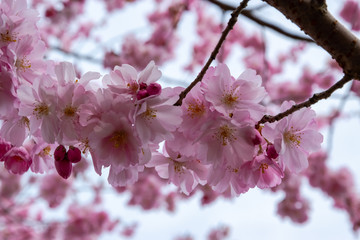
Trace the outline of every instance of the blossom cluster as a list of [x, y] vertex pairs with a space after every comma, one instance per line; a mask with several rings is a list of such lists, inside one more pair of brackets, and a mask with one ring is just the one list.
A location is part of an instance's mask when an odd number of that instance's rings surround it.
[[[181, 107], [173, 106], [183, 88], [162, 88], [156, 81], [161, 78], [161, 72], [152, 60], [141, 72], [127, 63], [116, 67], [104, 76], [92, 71], [77, 77], [73, 64], [66, 62], [54, 63], [43, 59], [45, 46], [37, 33], [36, 22], [36, 13], [25, 8], [25, 0], [1, 2], [0, 51], [1, 82], [0, 93], [0, 118], [2, 122], [0, 133], [0, 159], [11, 173], [22, 174], [30, 168], [34, 172], [45, 172], [54, 167], [64, 179], [71, 175], [73, 165], [90, 155], [96, 172], [101, 175], [103, 168], [109, 167], [108, 182], [115, 187], [124, 186], [137, 182], [139, 173], [146, 168], [154, 168], [160, 177], [166, 179], [188, 195], [200, 184], [211, 186], [213, 190], [227, 196], [239, 195], [256, 186], [260, 188], [274, 187], [280, 183], [286, 168], [293, 172], [300, 172], [308, 166], [307, 156], [320, 148], [323, 136], [317, 131], [314, 110], [302, 109], [275, 123], [255, 127], [267, 110], [262, 103], [267, 95], [260, 76], [250, 69], [244, 71], [238, 78], [234, 78], [225, 64], [221, 64], [208, 70], [202, 82], [189, 92]], [[294, 102], [285, 102], [281, 108], [282, 112], [290, 107]]]

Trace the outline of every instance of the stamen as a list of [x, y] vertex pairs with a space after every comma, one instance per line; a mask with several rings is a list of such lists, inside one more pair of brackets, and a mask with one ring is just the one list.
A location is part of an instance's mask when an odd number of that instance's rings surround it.
[[229, 91], [231, 92], [224, 93], [222, 97], [221, 102], [225, 104], [227, 106], [231, 108], [237, 103], [239, 96], [236, 96], [234, 93], [234, 91]]
[[73, 117], [77, 111], [77, 108], [76, 107], [68, 106], [64, 109], [64, 112], [65, 116], [69, 117]]
[[141, 118], [142, 117], [147, 120], [149, 121], [155, 118], [156, 118], [156, 113], [157, 111], [153, 109], [147, 108], [147, 110], [143, 113], [141, 114]]
[[215, 134], [215, 138], [219, 140], [222, 144], [224, 146], [232, 142], [237, 140], [236, 136], [234, 134], [236, 130], [231, 128], [227, 125], [222, 125]]
[[119, 131], [118, 131], [114, 133], [110, 139], [111, 142], [113, 142], [113, 146], [116, 148], [120, 148], [118, 147], [125, 145], [127, 142], [127, 132], [123, 130]]
[[138, 91], [139, 87], [138, 83], [134, 81], [131, 81], [133, 82], [127, 84], [127, 86], [132, 93], [134, 94]]
[[197, 100], [193, 103], [190, 103], [187, 110], [187, 114], [192, 118], [197, 117], [201, 117], [205, 112], [205, 107], [203, 103], [200, 100], [196, 99]]
[[177, 173], [181, 174], [185, 172], [183, 164], [176, 161], [172, 161], [174, 162], [174, 171]]
[[15, 65], [18, 70], [20, 70], [24, 71], [30, 68], [31, 68], [31, 64], [29, 60], [26, 59], [26, 57], [22, 57], [24, 58], [18, 59], [16, 60]]
[[284, 135], [284, 141], [289, 144], [294, 145], [297, 147], [299, 147], [301, 142], [302, 137], [300, 136], [303, 134], [299, 133], [294, 133], [296, 130], [295, 131], [293, 127], [291, 127], [290, 130], [285, 132]]
[[84, 154], [86, 153], [87, 149], [88, 149], [90, 148], [89, 143], [89, 142], [88, 138], [81, 140], [80, 148], [83, 149], [82, 152]]
[[19, 122], [20, 126], [26, 126], [30, 131], [30, 120], [26, 117], [22, 117]]
[[40, 118], [49, 114], [49, 107], [44, 103], [40, 103], [37, 105], [36, 106], [33, 111], [33, 114], [36, 115], [36, 116], [39, 120]]
[[266, 169], [268, 169], [269, 166], [267, 165], [269, 164], [263, 163], [262, 162], [259, 168], [259, 171], [260, 169], [263, 174], [264, 174]]
[[51, 147], [49, 146], [48, 146], [44, 148], [38, 155], [42, 157], [50, 156], [51, 154], [50, 155], [51, 151]]
[[1, 33], [0, 36], [2, 42], [6, 42], [8, 43], [12, 42], [16, 42], [16, 36], [15, 34], [11, 34], [9, 30], [8, 31], [7, 29], [5, 33]]

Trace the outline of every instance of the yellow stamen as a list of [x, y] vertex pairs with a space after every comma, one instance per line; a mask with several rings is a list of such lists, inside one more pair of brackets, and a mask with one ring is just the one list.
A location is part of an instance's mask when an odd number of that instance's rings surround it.
[[24, 58], [17, 59], [15, 63], [16, 68], [19, 70], [25, 71], [26, 70], [30, 68], [31, 68], [31, 64], [29, 60], [26, 59], [26, 57], [22, 57]]
[[269, 164], [263, 163], [262, 162], [259, 168], [259, 171], [260, 169], [263, 174], [264, 174], [266, 169], [268, 169], [269, 166], [267, 165]]
[[42, 157], [51, 156], [50, 152], [51, 154], [51, 148], [52, 147], [48, 146], [44, 148], [38, 155]]
[[44, 103], [40, 103], [37, 105], [36, 106], [33, 111], [33, 114], [39, 119], [43, 116], [45, 116], [49, 114], [49, 107]]
[[64, 112], [65, 116], [69, 117], [73, 117], [77, 111], [77, 108], [76, 107], [68, 106], [64, 109]]
[[284, 135], [284, 141], [289, 144], [294, 145], [297, 147], [299, 147], [301, 142], [302, 137], [300, 136], [303, 134], [299, 133], [294, 133], [295, 131], [293, 127], [291, 127], [290, 130], [285, 132]]
[[149, 121], [155, 118], [156, 118], [156, 110], [155, 110], [148, 108], [147, 109], [144, 113], [141, 114], [141, 115], [143, 118]]
[[136, 93], [139, 88], [139, 86], [137, 82], [133, 81], [133, 82], [127, 84], [127, 86], [132, 93]]
[[16, 42], [16, 38], [15, 34], [11, 34], [8, 29], [5, 33], [1, 33], [0, 36], [2, 42], [8, 42], [6, 43], [12, 42]]
[[30, 120], [26, 117], [22, 117], [19, 122], [20, 126], [26, 126], [30, 131]]
[[191, 102], [188, 106], [187, 113], [191, 118], [197, 117], [201, 117], [205, 112], [205, 107], [203, 103], [201, 103], [197, 98], [196, 102], [192, 103]]
[[222, 125], [215, 134], [215, 138], [219, 140], [222, 144], [224, 146], [236, 140], [237, 140], [236, 136], [234, 135], [235, 131], [236, 130], [231, 128], [227, 125]]
[[119, 131], [118, 131], [114, 133], [110, 139], [111, 142], [113, 142], [113, 146], [116, 148], [120, 148], [118, 147], [125, 145], [127, 142], [127, 132], [123, 130]]
[[84, 149], [82, 151], [83, 154], [85, 154], [87, 150], [88, 149], [90, 148], [89, 143], [89, 142], [88, 138], [81, 140], [80, 148]]
[[237, 102], [239, 97], [235, 95], [234, 95], [233, 91], [230, 92], [225, 94], [225, 92], [223, 95], [221, 101], [223, 103], [227, 106], [230, 107], [234, 107], [234, 106]]

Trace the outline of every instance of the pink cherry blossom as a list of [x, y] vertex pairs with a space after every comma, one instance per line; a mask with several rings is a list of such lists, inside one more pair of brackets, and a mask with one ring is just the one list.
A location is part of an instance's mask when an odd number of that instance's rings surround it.
[[253, 187], [257, 186], [261, 189], [273, 187], [279, 185], [284, 174], [282, 170], [278, 164], [274, 161], [263, 155], [260, 155], [253, 160], [244, 163], [241, 167], [239, 171], [240, 177], [244, 182], [248, 184], [249, 187]]
[[53, 150], [55, 146], [51, 144], [49, 144], [38, 138], [36, 141], [33, 139], [27, 139], [24, 144], [24, 146], [28, 151], [32, 158], [31, 171], [35, 173], [48, 173], [50, 169], [54, 169], [54, 162], [52, 154]]
[[130, 120], [127, 116], [125, 108], [125, 114], [110, 112], [102, 114], [101, 125], [95, 127], [93, 132], [89, 136], [89, 141], [90, 151], [93, 158], [94, 166], [97, 173], [101, 175], [101, 170], [102, 166], [106, 167], [111, 166], [115, 168], [119, 166], [122, 170], [125, 167], [134, 166], [139, 163], [139, 156], [141, 152], [141, 147], [142, 145]]
[[67, 62], [62, 62], [55, 66], [55, 71], [59, 85], [57, 89], [58, 100], [57, 109], [57, 116], [59, 120], [59, 131], [56, 139], [58, 143], [69, 145], [74, 145], [81, 139], [80, 135], [83, 130], [83, 127], [80, 122], [80, 116], [82, 112], [82, 108], [86, 105], [91, 103], [90, 98], [94, 98], [93, 93], [85, 90], [90, 81], [98, 78], [99, 74], [86, 73], [79, 79], [76, 78], [75, 70], [72, 64]]
[[236, 80], [231, 76], [228, 67], [224, 64], [220, 64], [215, 68], [209, 69], [201, 84], [202, 88], [205, 93], [205, 99], [213, 104], [212, 108], [223, 114], [224, 116], [231, 117], [238, 111], [248, 111], [251, 117], [254, 121], [258, 121], [264, 114], [264, 107], [258, 103], [266, 96], [265, 90], [261, 85], [261, 77], [257, 75], [254, 70], [247, 70], [240, 75]]
[[125, 167], [121, 167], [115, 165], [110, 167], [109, 175], [108, 178], [108, 182], [114, 187], [119, 187], [128, 186], [134, 184], [138, 179], [138, 174], [143, 171], [144, 167], [141, 165]]
[[8, 141], [12, 144], [16, 146], [22, 146], [24, 142], [24, 141], [29, 134], [30, 130], [30, 122], [28, 118], [24, 116], [19, 116], [18, 111], [18, 109], [14, 109], [10, 112], [9, 112], [7, 116], [3, 118], [4, 121], [0, 129], [0, 134], [4, 139]]
[[209, 122], [214, 121], [217, 115], [213, 113], [210, 109], [211, 104], [205, 100], [204, 94], [200, 88], [200, 84], [197, 84], [189, 93], [184, 100], [181, 106], [182, 112], [183, 112], [182, 116], [183, 120], [181, 125], [179, 127], [179, 131], [182, 132], [185, 137], [189, 139], [194, 140], [202, 134]]
[[39, 78], [35, 79], [32, 86], [22, 85], [18, 90], [18, 96], [20, 100], [19, 115], [22, 116], [29, 118], [30, 133], [34, 134], [37, 130], [41, 129], [41, 134], [44, 140], [49, 143], [54, 143], [59, 130], [59, 120], [56, 114], [56, 109], [58, 100], [56, 92], [56, 83], [54, 79], [47, 75], [44, 75]]
[[225, 165], [226, 167], [228, 161], [231, 161], [231, 165], [235, 167], [240, 167], [245, 161], [249, 161], [253, 158], [255, 151], [255, 146], [252, 141], [255, 136], [255, 130], [249, 126], [244, 126], [240, 127], [227, 119], [222, 118], [218, 118], [216, 122], [212, 122], [205, 130], [198, 140], [201, 146], [200, 150], [201, 159], [207, 164], [212, 164], [215, 168], [221, 165]]
[[[279, 161], [283, 163], [290, 171], [298, 173], [307, 168], [308, 164], [307, 158], [311, 152], [319, 150], [323, 139], [322, 135], [317, 130], [315, 119], [315, 112], [308, 108], [304, 108], [273, 124], [266, 124], [262, 130], [263, 136], [274, 144], [276, 150], [279, 155]], [[284, 102], [281, 109], [283, 111], [291, 107], [294, 102]]]
[[135, 127], [138, 133], [141, 140], [145, 143], [151, 141], [155, 143], [158, 143], [164, 140], [172, 138], [172, 134], [178, 127], [182, 121], [181, 117], [181, 109], [172, 105], [175, 103], [178, 97], [178, 93], [183, 89], [181, 88], [175, 89], [167, 88], [162, 90], [162, 94], [158, 97], [150, 98], [143, 102], [139, 103], [139, 107], [136, 114], [135, 121]]
[[184, 194], [189, 195], [199, 183], [203, 184], [206, 182], [208, 167], [204, 165], [197, 159], [192, 157], [182, 156], [180, 152], [173, 151], [165, 142], [164, 153], [162, 154], [155, 154], [151, 160], [147, 165], [149, 167], [154, 167], [161, 178], [167, 179], [175, 185], [179, 187]]
[[[137, 99], [138, 92], [146, 90], [146, 87], [158, 80], [161, 76], [161, 73], [155, 65], [154, 61], [150, 61], [147, 65], [142, 71], [138, 73], [136, 69], [128, 64], [124, 64], [120, 66], [116, 66], [112, 72], [108, 75], [103, 78], [103, 82], [108, 86], [110, 90], [116, 93], [121, 94], [125, 93]], [[150, 96], [150, 94], [147, 95], [147, 91], [140, 93], [142, 97], [140, 99], [144, 97]]]
[[32, 163], [32, 160], [27, 150], [23, 147], [13, 147], [3, 156], [3, 160], [5, 165], [5, 168], [10, 172], [14, 174], [22, 174], [26, 172], [30, 167]]
[[243, 181], [239, 172], [239, 166], [229, 164], [233, 161], [224, 161], [229, 163], [225, 165], [225, 164], [216, 167], [212, 167], [209, 172], [208, 183], [215, 191], [223, 194], [230, 197], [239, 196], [239, 195], [248, 191], [250, 187], [247, 183]]

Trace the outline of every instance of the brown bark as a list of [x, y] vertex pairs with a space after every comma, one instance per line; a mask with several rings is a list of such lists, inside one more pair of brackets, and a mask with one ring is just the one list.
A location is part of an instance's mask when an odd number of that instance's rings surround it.
[[263, 0], [278, 10], [294, 23], [309, 36], [320, 46], [326, 50], [338, 63], [343, 68], [344, 73], [355, 79], [360, 79], [360, 40], [346, 28], [334, 18], [328, 10], [326, 5], [325, 0]]

